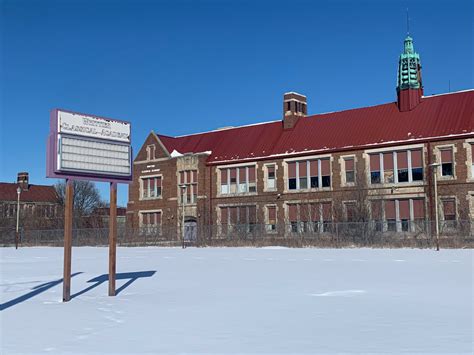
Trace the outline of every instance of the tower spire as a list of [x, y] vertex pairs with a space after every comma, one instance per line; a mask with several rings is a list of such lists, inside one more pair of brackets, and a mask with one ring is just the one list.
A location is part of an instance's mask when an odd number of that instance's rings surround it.
[[407, 27], [407, 36], [409, 36], [409, 12], [407, 7], [406, 11], [406, 15]]

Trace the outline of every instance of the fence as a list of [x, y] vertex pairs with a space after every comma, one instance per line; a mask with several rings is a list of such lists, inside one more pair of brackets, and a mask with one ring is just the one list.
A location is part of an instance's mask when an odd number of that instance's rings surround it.
[[[294, 247], [303, 247], [307, 246], [340, 248], [345, 247], [402, 247], [435, 248], [437, 241], [435, 235], [435, 224], [428, 221], [406, 222], [400, 221], [392, 223], [370, 221], [372, 222], [359, 222], [323, 223], [301, 222], [289, 224], [269, 225], [256, 224], [234, 225], [199, 225], [195, 240], [186, 240], [186, 245], [203, 246], [261, 246], [276, 245]], [[151, 227], [137, 229], [119, 227], [117, 233], [117, 242], [119, 246], [180, 246], [182, 242], [180, 227], [165, 228]], [[439, 245], [443, 248], [474, 248], [474, 221], [447, 221], [439, 223]], [[50, 229], [34, 230], [22, 229], [20, 233], [20, 246], [63, 246], [64, 229]], [[73, 246], [108, 246], [108, 228], [83, 228], [73, 230]], [[15, 230], [11, 228], [0, 228], [0, 246], [12, 246], [15, 242]]]

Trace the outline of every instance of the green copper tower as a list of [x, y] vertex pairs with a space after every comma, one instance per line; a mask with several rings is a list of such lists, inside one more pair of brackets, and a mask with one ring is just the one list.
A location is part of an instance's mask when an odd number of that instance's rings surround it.
[[398, 72], [397, 89], [400, 90], [411, 88], [416, 89], [422, 88], [421, 71], [421, 65], [420, 58], [419, 54], [415, 52], [413, 44], [413, 39], [408, 35], [404, 41], [404, 52], [400, 54], [398, 66]]
[[409, 111], [414, 109], [421, 101], [423, 94], [423, 89], [421, 71], [421, 63], [419, 54], [414, 51], [413, 40], [408, 34], [404, 41], [404, 51], [399, 56], [397, 80], [397, 90], [398, 106], [400, 111]]

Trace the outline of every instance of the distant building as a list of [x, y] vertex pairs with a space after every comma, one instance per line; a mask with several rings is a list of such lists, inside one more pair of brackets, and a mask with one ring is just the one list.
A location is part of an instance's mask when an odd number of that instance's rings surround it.
[[[320, 233], [330, 233], [334, 221], [367, 221], [379, 232], [413, 234], [426, 231], [428, 221], [435, 221], [434, 183], [433, 170], [437, 170], [439, 215], [442, 226], [455, 229], [459, 220], [468, 221], [474, 218], [474, 90], [428, 96], [423, 95], [420, 57], [414, 50], [412, 37], [407, 36], [398, 66], [397, 101], [374, 106], [336, 112], [308, 115], [307, 97], [291, 91], [283, 96], [283, 118], [275, 121], [176, 137], [150, 133], [135, 158], [133, 183], [130, 187], [127, 219], [130, 226], [147, 230], [176, 230], [175, 236], [179, 239], [183, 221], [190, 234], [223, 235], [238, 230], [251, 233], [257, 225], [264, 225], [263, 233], [283, 233], [289, 237], [309, 230]], [[438, 168], [433, 168], [432, 163], [440, 163]]]
[[60, 211], [58, 198], [54, 186], [30, 184], [28, 172], [18, 172], [17, 183], [10, 183], [0, 182], [0, 227], [7, 227], [16, 226], [17, 209], [19, 197], [21, 227], [33, 226], [38, 227], [47, 226], [51, 220], [57, 217]]

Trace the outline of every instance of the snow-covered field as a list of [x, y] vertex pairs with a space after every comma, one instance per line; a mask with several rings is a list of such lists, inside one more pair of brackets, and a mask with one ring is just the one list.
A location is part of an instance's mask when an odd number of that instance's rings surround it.
[[365, 249], [343, 250], [267, 248], [231, 248], [179, 249], [151, 248], [118, 248], [117, 266], [119, 294], [108, 298], [106, 276], [108, 248], [73, 248], [73, 263], [72, 294], [77, 295], [68, 303], [62, 303], [62, 248], [43, 248], [1, 249], [1, 353], [66, 353], [129, 354], [150, 353], [413, 353], [473, 353], [473, 250], [379, 250]]

